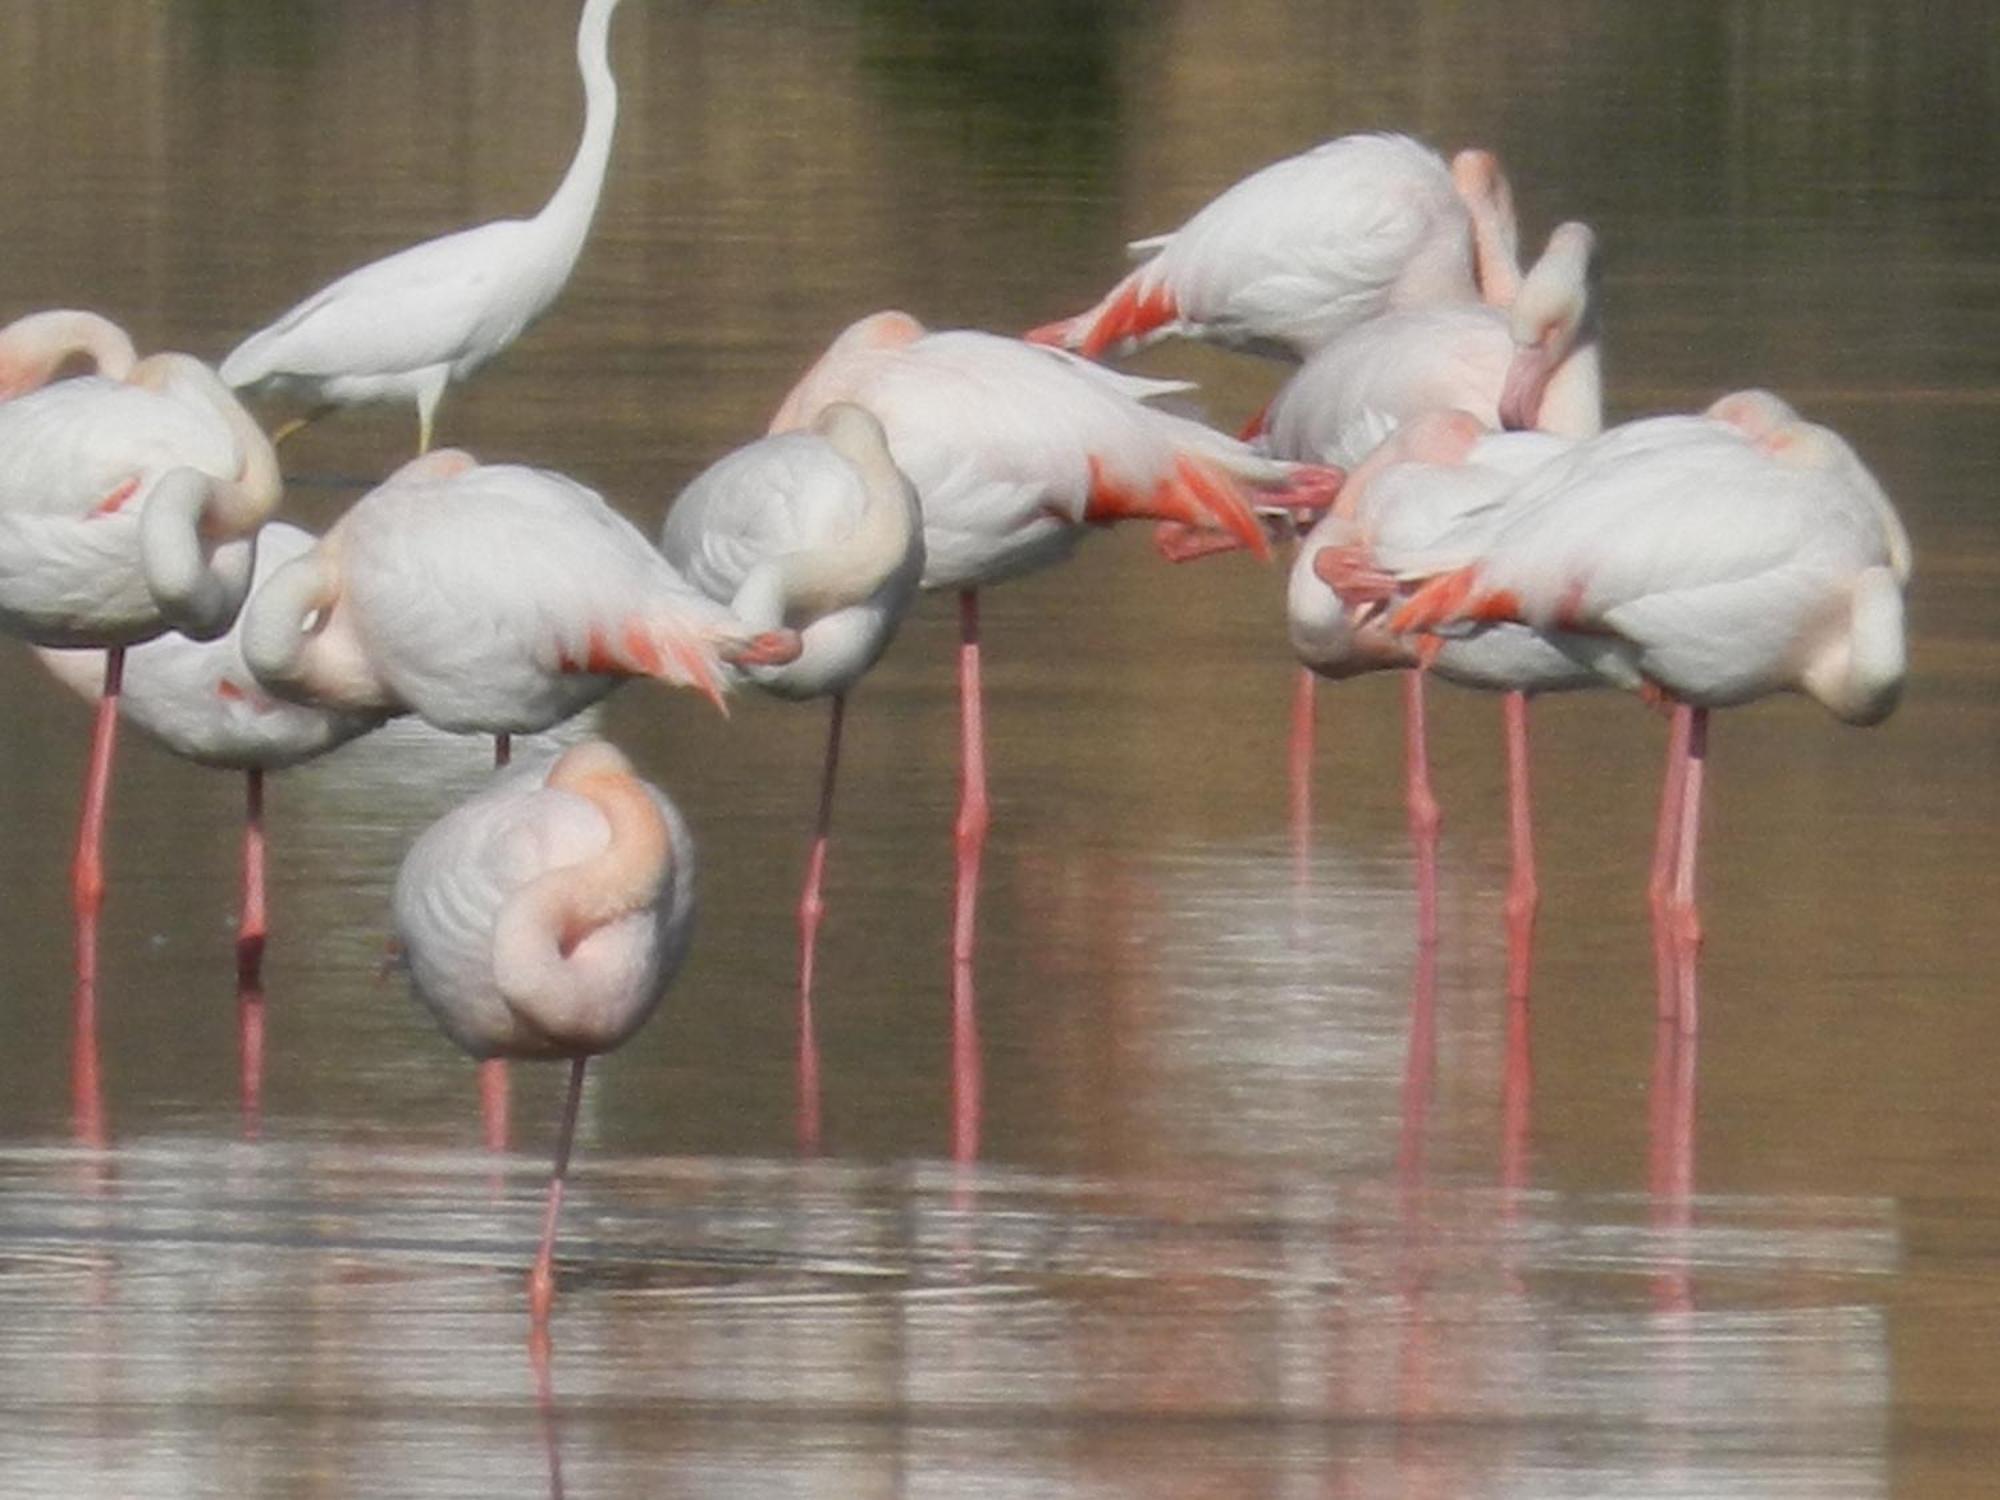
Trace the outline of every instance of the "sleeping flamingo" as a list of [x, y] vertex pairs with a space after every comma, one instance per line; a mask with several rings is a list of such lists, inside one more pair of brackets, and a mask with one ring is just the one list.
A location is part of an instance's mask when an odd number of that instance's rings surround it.
[[832, 697], [819, 808], [798, 914], [800, 934], [800, 1124], [803, 1145], [817, 1146], [817, 1055], [811, 1019], [816, 937], [824, 909], [821, 893], [847, 694], [883, 653], [917, 589], [925, 562], [922, 517], [915, 491], [893, 462], [880, 421], [863, 408], [836, 401], [819, 413], [810, 431], [769, 436], [723, 457], [694, 479], [672, 504], [661, 526], [660, 550], [689, 581], [753, 628], [796, 627], [801, 649], [793, 662], [745, 668], [748, 680], [782, 698]]
[[511, 344], [561, 293], [581, 252], [602, 192], [619, 100], [608, 60], [608, 29], [619, 0], [586, 0], [576, 38], [577, 63], [585, 85], [586, 111], [582, 136], [565, 176], [544, 208], [530, 220], [496, 220], [421, 243], [351, 271], [243, 341], [221, 364], [222, 377], [231, 387], [297, 394], [314, 403], [306, 416], [280, 429], [281, 438], [340, 406], [379, 401], [414, 401], [419, 415], [419, 455], [430, 451], [435, 413], [448, 384], [465, 379]]
[[770, 426], [775, 433], [801, 426], [835, 400], [860, 404], [881, 420], [896, 465], [914, 485], [922, 506], [925, 555], [923, 587], [960, 591], [963, 792], [957, 834], [961, 872], [952, 943], [955, 964], [970, 963], [977, 867], [988, 819], [980, 706], [977, 601], [978, 587], [1051, 565], [1070, 555], [1092, 525], [1142, 518], [1229, 533], [1262, 556], [1268, 548], [1252, 502], [1316, 505], [1328, 498], [1325, 472], [1272, 460], [1191, 420], [1152, 409], [1142, 400], [1184, 387], [1120, 374], [1067, 354], [976, 331], [928, 331], [907, 313], [879, 312], [850, 325], [788, 395]]
[[[908, 314], [886, 310], [847, 328], [783, 401], [770, 427], [778, 433], [803, 426], [833, 402], [853, 401], [879, 418], [896, 465], [914, 485], [922, 507], [925, 557], [922, 587], [959, 590], [962, 788], [955, 834], [957, 865], [952, 938], [956, 1120], [964, 1127], [978, 1116], [971, 981], [979, 869], [988, 821], [976, 595], [980, 586], [1048, 566], [1070, 555], [1091, 526], [1141, 517], [1231, 533], [1262, 556], [1267, 546], [1251, 501], [1318, 506], [1329, 498], [1326, 472], [1273, 461], [1193, 421], [1151, 409], [1142, 400], [1184, 387], [1119, 374], [1064, 352], [975, 331], [929, 332]], [[955, 1155], [971, 1156], [966, 1130], [955, 1130]]]
[[1403, 135], [1347, 135], [1262, 168], [1225, 191], [1174, 232], [1130, 246], [1145, 259], [1088, 312], [1032, 330], [1028, 338], [1095, 356], [1134, 347], [1174, 333], [1296, 360], [1306, 357], [1347, 329], [1394, 309], [1479, 300], [1482, 283], [1515, 261], [1516, 228], [1510, 190], [1494, 156], [1482, 150], [1461, 151], [1449, 166], [1431, 149]]
[[[1427, 665], [1413, 641], [1385, 630], [1373, 605], [1379, 592], [1355, 593], [1342, 566], [1351, 558], [1421, 547], [1572, 446], [1569, 440], [1542, 432], [1494, 433], [1468, 411], [1432, 412], [1406, 423], [1354, 470], [1336, 503], [1300, 544], [1288, 582], [1288, 623], [1293, 647], [1308, 672], [1336, 679], [1382, 669], [1405, 669], [1407, 803], [1417, 862], [1418, 932], [1425, 948], [1436, 941], [1436, 868], [1439, 813], [1430, 782], [1421, 667]], [[1427, 664], [1456, 684], [1505, 693], [1513, 871], [1505, 903], [1509, 943], [1508, 994], [1518, 1002], [1527, 996], [1532, 933], [1538, 900], [1528, 782], [1526, 693], [1602, 686], [1600, 676], [1525, 627], [1512, 626], [1441, 643]]]
[[[648, 677], [699, 689], [720, 705], [727, 660], [746, 665], [784, 661], [798, 653], [796, 631], [753, 629], [688, 584], [642, 536], [594, 492], [559, 474], [513, 465], [481, 465], [461, 450], [443, 449], [412, 461], [354, 504], [312, 549], [274, 572], [245, 609], [243, 652], [261, 685], [281, 697], [347, 711], [388, 715], [407, 711], [449, 731], [512, 734], [544, 730], [605, 696], [628, 677]], [[504, 1138], [504, 1075], [497, 1064], [481, 1072], [489, 1141]]]
[[430, 826], [414, 843], [399, 869], [393, 896], [395, 928], [414, 991], [452, 1040], [478, 1059], [567, 1057], [571, 1062], [539, 1248], [529, 1279], [531, 1316], [538, 1329], [546, 1324], [555, 1291], [553, 1245], [588, 1058], [621, 1045], [648, 1019], [687, 955], [694, 911], [695, 851], [684, 820], [663, 794], [636, 775], [622, 753], [604, 741], [587, 741], [548, 761], [499, 771], [489, 786]]
[[[162, 353], [140, 360], [123, 330], [94, 313], [60, 310], [28, 315], [0, 330], [0, 627], [39, 645], [107, 647], [72, 879], [77, 926], [79, 1093], [94, 1096], [94, 1023], [97, 923], [104, 892], [102, 843], [125, 648], [171, 629], [205, 639], [229, 629], [250, 583], [255, 534], [277, 505], [282, 487], [274, 451], [265, 435], [210, 369], [188, 355]], [[61, 368], [78, 357], [91, 361], [95, 373], [57, 380]]]
[[[1589, 285], [1595, 239], [1587, 226], [1572, 221], [1555, 229], [1544, 253], [1524, 277], [1506, 260], [1489, 280], [1490, 303], [1416, 308], [1389, 313], [1346, 331], [1309, 359], [1269, 406], [1260, 445], [1279, 457], [1353, 466], [1404, 424], [1428, 412], [1466, 412], [1489, 428], [1532, 428], [1577, 439], [1602, 430], [1602, 380]], [[1536, 896], [1527, 764], [1527, 691], [1573, 686], [1559, 667], [1547, 681], [1548, 652], [1531, 651], [1520, 680], [1510, 685], [1504, 672], [1483, 671], [1474, 685], [1505, 691], [1513, 868], [1507, 905], [1510, 997], [1525, 998]], [[1439, 478], [1402, 525], [1441, 527], [1496, 486], [1479, 477], [1502, 451], [1513, 455], [1509, 468], [1538, 461], [1551, 450], [1538, 444], [1493, 444], [1471, 470]], [[1421, 679], [1406, 679], [1412, 821], [1419, 848], [1420, 894], [1433, 874], [1437, 817], [1423, 747]], [[1293, 731], [1294, 802], [1301, 804], [1310, 762], [1314, 670], [1338, 676], [1301, 649], [1309, 669], [1298, 690]], [[1360, 522], [1363, 537], [1382, 524], [1385, 511], [1419, 492], [1403, 474], [1400, 484], [1376, 488], [1364, 519], [1348, 503], [1335, 508]], [[1304, 562], [1293, 573], [1295, 641], [1300, 608], [1324, 614], [1332, 606]], [[1420, 895], [1420, 932], [1433, 938], [1434, 904]], [[1391, 445], [1373, 471], [1408, 460], [1408, 451]], [[1470, 440], [1462, 423], [1453, 423], [1459, 452], [1445, 462], [1460, 462]], [[1350, 544], [1357, 534], [1341, 521], [1339, 538]], [[1455, 681], [1468, 680], [1447, 664], [1442, 674]]]
[[[236, 948], [245, 1111], [253, 1115], [260, 1074], [261, 964], [267, 933], [263, 813], [265, 772], [300, 764], [370, 730], [380, 721], [380, 714], [325, 709], [275, 700], [259, 687], [242, 653], [240, 614], [236, 626], [220, 638], [200, 642], [173, 632], [126, 650], [119, 702], [121, 715], [176, 753], [201, 764], [244, 771], [246, 783], [241, 902]], [[37, 653], [55, 676], [90, 701], [98, 699], [105, 676], [102, 650], [38, 648]], [[274, 521], [259, 532], [252, 588], [313, 544], [311, 533]]]
[[1884, 490], [1844, 440], [1764, 391], [1725, 396], [1700, 416], [1655, 417], [1614, 428], [1540, 467], [1491, 505], [1417, 548], [1377, 544], [1371, 562], [1394, 597], [1385, 621], [1389, 630], [1451, 635], [1525, 623], [1613, 682], [1662, 694], [1677, 706], [1651, 880], [1663, 1013], [1691, 1032], [1695, 1023], [1694, 963], [1700, 942], [1695, 876], [1708, 711], [1782, 691], [1804, 692], [1850, 724], [1875, 724], [1898, 702], [1906, 669], [1902, 591], [1912, 570], [1909, 539]]

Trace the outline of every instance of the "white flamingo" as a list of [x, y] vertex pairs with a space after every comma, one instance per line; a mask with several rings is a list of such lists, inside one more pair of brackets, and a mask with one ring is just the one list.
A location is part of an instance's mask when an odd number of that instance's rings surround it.
[[914, 488], [894, 465], [880, 421], [859, 406], [834, 402], [818, 415], [811, 430], [765, 437], [718, 460], [689, 484], [669, 508], [661, 527], [660, 550], [691, 582], [754, 629], [797, 628], [801, 650], [792, 662], [744, 669], [749, 681], [783, 698], [831, 697], [819, 809], [800, 902], [801, 1129], [808, 1146], [817, 1143], [816, 1066], [810, 1008], [832, 804], [847, 695], [885, 650], [917, 588], [925, 562], [922, 517]]
[[1616, 684], [1658, 692], [1677, 704], [1652, 880], [1663, 1011], [1691, 1031], [1695, 1021], [1694, 962], [1700, 939], [1694, 887], [1708, 710], [1783, 691], [1804, 692], [1846, 722], [1868, 725], [1886, 716], [1898, 701], [1906, 668], [1902, 591], [1912, 568], [1910, 543], [1887, 495], [1845, 441], [1764, 391], [1727, 395], [1702, 415], [1652, 418], [1614, 428], [1536, 470], [1494, 503], [1418, 549], [1377, 548], [1372, 561], [1398, 598], [1385, 622], [1393, 631], [1463, 633], [1514, 621], [1531, 626]]
[[608, 33], [619, 0], [586, 0], [575, 44], [587, 102], [582, 136], [566, 174], [544, 208], [532, 218], [493, 221], [421, 243], [351, 271], [244, 340], [220, 365], [222, 377], [231, 387], [296, 395], [312, 403], [308, 415], [280, 430], [280, 438], [337, 407], [361, 403], [415, 401], [420, 427], [419, 454], [430, 451], [436, 410], [448, 384], [465, 379], [511, 344], [560, 295], [581, 252], [600, 198], [614, 134], [619, 96], [608, 61]]
[[1174, 333], [1300, 360], [1352, 326], [1395, 309], [1479, 300], [1482, 283], [1515, 261], [1517, 231], [1509, 186], [1490, 152], [1463, 150], [1449, 166], [1436, 152], [1404, 135], [1347, 135], [1265, 167], [1226, 190], [1175, 231], [1131, 246], [1145, 260], [1087, 312], [1034, 330], [1027, 337], [1093, 356], [1128, 348]]
[[626, 757], [606, 742], [588, 740], [546, 763], [515, 765], [419, 835], [400, 867], [392, 897], [396, 934], [415, 992], [450, 1038], [476, 1058], [569, 1058], [571, 1063], [541, 1238], [529, 1283], [533, 1322], [545, 1325], [554, 1293], [553, 1248], [587, 1059], [624, 1043], [652, 1013], [684, 959], [693, 933], [695, 852], [685, 821], [662, 793], [635, 775]]
[[[280, 500], [281, 485], [275, 453], [266, 436], [211, 370], [188, 355], [164, 353], [140, 359], [122, 329], [93, 313], [60, 310], [28, 315], [0, 330], [0, 627], [37, 645], [108, 647], [71, 882], [77, 921], [78, 1037], [93, 1054], [97, 927], [104, 891], [103, 836], [125, 648], [174, 628], [200, 639], [228, 630], [250, 584], [256, 533]], [[80, 357], [92, 363], [93, 373], [57, 380], [63, 367]], [[94, 1094], [79, 1063], [79, 1096]]]

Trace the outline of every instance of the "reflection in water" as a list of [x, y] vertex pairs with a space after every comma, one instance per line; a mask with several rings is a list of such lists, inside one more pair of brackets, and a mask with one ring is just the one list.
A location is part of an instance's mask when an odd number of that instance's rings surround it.
[[[1419, 967], [1395, 683], [1344, 684], [1312, 770], [1279, 784], [1301, 705], [1273, 574], [1238, 558], [1172, 571], [1116, 536], [987, 599], [992, 787], [976, 968], [952, 965], [957, 716], [951, 600], [920, 605], [847, 726], [838, 917], [817, 935], [811, 1083], [796, 1056], [799, 797], [821, 742], [810, 716], [739, 700], [729, 721], [635, 685], [563, 733], [616, 739], [684, 803], [704, 850], [701, 930], [683, 983], [644, 1039], [605, 1064], [584, 1104], [553, 1349], [525, 1351], [519, 1280], [561, 1079], [522, 1069], [520, 1158], [477, 1151], [470, 1071], [377, 973], [390, 877], [411, 834], [490, 774], [486, 746], [399, 724], [288, 776], [272, 802], [271, 935], [260, 1005], [220, 984], [236, 936], [237, 786], [133, 743], [115, 796], [94, 1025], [76, 1032], [68, 893], [56, 871], [72, 837], [80, 714], [21, 653], [0, 653], [0, 796], [14, 875], [0, 925], [10, 1044], [0, 1051], [0, 1470], [9, 1493], [146, 1500], [189, 1494], [905, 1494], [1881, 1496], [1985, 1494], [1994, 1418], [1991, 1156], [2000, 890], [1993, 423], [1994, 77], [1950, 10], [1307, 4], [992, 7], [863, 0], [844, 6], [624, 6], [613, 46], [626, 109], [596, 230], [563, 303], [453, 402], [455, 441], [584, 477], [647, 527], [682, 480], [753, 433], [832, 329], [889, 304], [950, 326], [1029, 327], [1101, 286], [1124, 240], [1169, 226], [1251, 168], [1343, 131], [1394, 126], [1503, 153], [1529, 230], [1575, 215], [1601, 231], [1613, 413], [1702, 405], [1721, 389], [1767, 383], [1848, 432], [1900, 502], [1923, 554], [1908, 702], [1882, 729], [1840, 734], [1795, 704], [1735, 714], [1710, 818], [1698, 1117], [1693, 1046], [1650, 1025], [1642, 861], [1660, 736], [1628, 702], [1536, 706], [1541, 890], [1533, 1012], [1508, 1002], [1500, 924], [1509, 853], [1489, 701], [1436, 693], [1437, 943]], [[574, 6], [542, 3], [92, 6], [25, 0], [0, 9], [0, 281], [12, 309], [82, 303], [127, 317], [142, 342], [219, 354], [301, 287], [447, 226], [515, 211], [575, 140]], [[407, 453], [406, 416], [378, 411], [304, 433], [286, 459], [310, 474], [379, 475]], [[1211, 416], [1232, 423], [1267, 400], [1278, 371], [1250, 360], [1163, 345], [1135, 367], [1200, 380]], [[322, 525], [351, 497], [305, 482], [286, 507]], [[825, 1158], [797, 1159], [807, 1098]]]

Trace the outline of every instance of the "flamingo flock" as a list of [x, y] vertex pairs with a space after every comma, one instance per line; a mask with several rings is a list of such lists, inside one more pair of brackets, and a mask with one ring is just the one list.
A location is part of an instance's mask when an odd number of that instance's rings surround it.
[[[569, 170], [541, 213], [431, 239], [344, 275], [210, 366], [182, 353], [140, 356], [117, 325], [88, 311], [30, 312], [0, 330], [0, 623], [98, 704], [74, 868], [78, 1036], [93, 1035], [105, 812], [119, 714], [187, 757], [249, 774], [239, 978], [253, 986], [264, 949], [262, 775], [352, 741], [399, 714], [497, 740], [494, 780], [415, 837], [389, 898], [400, 966], [444, 1033], [477, 1059], [567, 1058], [572, 1066], [529, 1299], [537, 1327], [553, 1304], [555, 1234], [587, 1059], [622, 1044], [658, 1005], [689, 947], [696, 851], [681, 813], [606, 742], [508, 766], [507, 736], [551, 727], [634, 677], [693, 689], [720, 706], [738, 685], [831, 702], [818, 808], [798, 910], [801, 1085], [817, 1089], [810, 1014], [841, 732], [847, 701], [923, 590], [958, 594], [962, 781], [949, 935], [957, 1025], [969, 1027], [980, 862], [988, 824], [978, 599], [982, 589], [1065, 560], [1094, 527], [1147, 519], [1174, 559], [1296, 537], [1283, 623], [1309, 682], [1384, 669], [1404, 672], [1420, 950], [1436, 943], [1436, 810], [1422, 728], [1427, 677], [1504, 694], [1514, 874], [1507, 893], [1508, 994], [1526, 1001], [1537, 899], [1526, 742], [1528, 694], [1622, 688], [1673, 716], [1650, 886], [1662, 1020], [1691, 1033], [1700, 931], [1695, 883], [1710, 709], [1802, 692], [1847, 723], [1875, 723], [1894, 708], [1904, 678], [1903, 598], [1912, 550], [1887, 494], [1843, 438], [1760, 390], [1605, 429], [1592, 230], [1564, 222], [1524, 272], [1511, 183], [1489, 151], [1442, 156], [1403, 134], [1348, 135], [1262, 169], [1222, 193], [1174, 232], [1133, 246], [1144, 259], [1086, 311], [1014, 337], [877, 312], [856, 320], [664, 511], [656, 545], [599, 494], [563, 475], [432, 446], [443, 392], [498, 355], [556, 300], [584, 245], [610, 162], [618, 102], [608, 43], [617, 0], [586, 0], [576, 37], [586, 123]], [[284, 490], [275, 448], [236, 392], [302, 397], [309, 419], [354, 401], [414, 401], [418, 452], [316, 538], [274, 519]], [[1158, 403], [1190, 388], [1098, 362], [1177, 334], [1295, 364], [1245, 435], [1233, 438]]]

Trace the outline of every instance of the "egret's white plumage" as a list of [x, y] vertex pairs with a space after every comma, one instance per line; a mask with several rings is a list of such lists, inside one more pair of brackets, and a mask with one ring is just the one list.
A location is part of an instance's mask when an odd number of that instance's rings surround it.
[[410, 247], [344, 275], [241, 343], [221, 365], [222, 377], [230, 386], [295, 394], [321, 407], [380, 401], [415, 401], [420, 417], [420, 452], [428, 451], [436, 408], [448, 384], [465, 378], [503, 350], [560, 295], [582, 250], [603, 186], [617, 115], [617, 88], [608, 63], [608, 32], [618, 0], [586, 0], [577, 35], [577, 62], [585, 85], [586, 113], [582, 137], [567, 172], [545, 207], [533, 219], [492, 221]]
[[1229, 188], [1173, 232], [1131, 247], [1148, 258], [1084, 314], [1035, 330], [1029, 337], [1095, 355], [1175, 333], [1302, 359], [1346, 329], [1393, 309], [1479, 299], [1485, 265], [1496, 257], [1512, 259], [1516, 231], [1508, 185], [1488, 152], [1463, 151], [1450, 167], [1431, 149], [1403, 135], [1347, 135], [1267, 166]]

